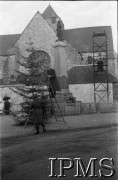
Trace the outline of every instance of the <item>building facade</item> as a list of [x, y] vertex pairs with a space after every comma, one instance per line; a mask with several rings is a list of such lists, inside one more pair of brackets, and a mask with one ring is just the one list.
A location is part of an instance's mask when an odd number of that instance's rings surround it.
[[54, 45], [58, 38], [57, 35], [57, 24], [59, 20], [61, 23], [62, 30], [61, 30], [63, 41], [65, 44], [65, 56], [67, 64], [67, 70], [69, 86], [70, 90], [76, 98], [77, 101], [88, 102], [94, 102], [93, 96], [94, 92], [93, 87], [94, 75], [92, 66], [93, 62], [92, 58], [93, 54], [93, 50], [92, 39], [93, 32], [106, 32], [109, 44], [108, 59], [108, 69], [110, 96], [110, 102], [118, 101], [117, 88], [118, 87], [117, 82], [117, 71], [118, 73], [117, 64], [117, 59], [114, 59], [114, 51], [113, 46], [112, 31], [110, 26], [89, 27], [85, 28], [69, 29], [64, 29], [64, 23], [61, 19], [55, 12], [50, 4], [41, 15], [38, 11], [21, 34], [7, 35], [1, 35], [0, 38], [0, 86], [2, 94], [1, 99], [4, 94], [6, 87], [18, 85], [17, 78], [18, 75], [16, 70], [25, 71], [17, 62], [19, 61], [22, 62], [24, 57], [28, 57], [30, 53], [26, 52], [30, 44], [33, 43], [34, 48], [37, 50], [42, 50], [48, 53], [51, 59], [51, 63], [50, 66], [54, 69], [55, 53]]

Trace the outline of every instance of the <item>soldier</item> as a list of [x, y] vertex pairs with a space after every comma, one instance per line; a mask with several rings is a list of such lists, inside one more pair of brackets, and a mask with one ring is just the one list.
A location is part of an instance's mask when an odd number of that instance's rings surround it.
[[43, 114], [41, 102], [42, 103], [41, 98], [40, 97], [39, 99], [37, 95], [34, 95], [34, 97], [33, 101], [31, 105], [31, 109], [33, 110], [33, 118], [36, 129], [36, 133], [34, 134], [39, 134], [39, 126], [42, 125], [43, 131], [44, 132], [46, 132], [45, 127], [44, 121], [43, 118]]
[[46, 106], [47, 102], [46, 95], [45, 96], [43, 92], [41, 95], [41, 97], [42, 103], [41, 101], [42, 105], [43, 117], [43, 119], [47, 119], [47, 115]]
[[11, 104], [8, 100], [7, 98], [4, 102], [4, 111], [6, 115], [9, 115], [10, 113], [10, 108]]

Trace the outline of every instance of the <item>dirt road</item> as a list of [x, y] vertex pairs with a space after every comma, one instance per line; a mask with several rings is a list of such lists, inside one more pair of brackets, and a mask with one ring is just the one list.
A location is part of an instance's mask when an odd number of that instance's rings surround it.
[[[117, 168], [118, 170], [117, 162], [118, 156], [117, 152], [118, 148], [118, 129], [117, 125], [112, 127], [108, 127], [104, 128], [81, 130], [71, 131], [55, 132], [51, 131], [45, 134], [41, 134], [36, 136], [32, 135], [27, 135], [16, 137], [12, 137], [2, 140], [2, 180], [41, 180], [58, 179], [58, 177], [52, 177], [54, 178], [49, 177], [51, 170], [51, 166], [49, 158], [72, 158], [70, 159], [78, 158], [82, 158], [83, 161], [86, 167], [90, 158], [97, 158], [96, 167], [96, 173], [98, 177], [93, 178], [97, 180], [101, 179], [99, 176], [99, 160], [106, 157], [113, 158], [114, 162], [115, 173], [113, 177], [106, 178], [112, 180], [118, 180], [118, 175]], [[83, 177], [79, 177], [73, 178], [76, 173], [76, 166], [69, 170], [65, 170], [66, 177], [60, 178], [66, 180], [79, 179], [83, 180], [86, 179], [94, 179], [87, 177], [88, 178]], [[60, 171], [59, 166], [59, 162], [56, 162], [55, 167], [55, 174], [59, 176]], [[105, 178], [101, 178], [104, 180]], [[108, 173], [110, 172], [105, 172]]]

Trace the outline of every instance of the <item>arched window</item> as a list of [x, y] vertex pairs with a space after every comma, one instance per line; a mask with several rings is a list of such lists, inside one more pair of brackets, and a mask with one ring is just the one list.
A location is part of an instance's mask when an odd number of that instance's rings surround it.
[[48, 69], [50, 66], [51, 61], [50, 57], [48, 53], [42, 50], [37, 50], [39, 51], [35, 51], [30, 54], [28, 58], [27, 65], [29, 65], [29, 67], [32, 67], [32, 73], [34, 70], [34, 72], [39, 74], [43, 72], [43, 71]]

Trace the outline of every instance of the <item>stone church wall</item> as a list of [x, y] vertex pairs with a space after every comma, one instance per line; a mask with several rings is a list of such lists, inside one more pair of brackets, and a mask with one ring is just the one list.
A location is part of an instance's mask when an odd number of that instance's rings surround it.
[[[30, 48], [29, 44], [32, 43], [33, 43], [33, 47], [37, 50], [43, 50], [50, 54], [51, 60], [51, 67], [54, 68], [54, 46], [55, 42], [57, 39], [56, 33], [53, 28], [49, 25], [47, 21], [43, 19], [43, 17], [39, 14], [41, 13], [36, 13], [36, 14], [28, 25], [23, 32], [18, 40], [15, 45], [17, 47], [18, 51], [16, 49], [17, 54], [17, 58], [19, 61], [23, 61], [23, 59], [21, 56], [21, 54], [26, 57], [28, 57], [30, 53], [26, 51], [29, 47]], [[66, 56], [68, 67], [69, 70], [73, 65], [77, 64], [81, 64], [81, 60], [80, 56], [75, 48], [73, 48], [70, 44], [66, 42]], [[26, 73], [26, 69], [22, 67], [20, 67], [20, 71], [24, 72], [25, 71]]]
[[[57, 39], [56, 34], [52, 28], [48, 23], [46, 20], [45, 21], [38, 11], [26, 28], [21, 35], [19, 39], [16, 44], [19, 48], [19, 54], [21, 54], [26, 57], [28, 57], [30, 53], [29, 54], [26, 50], [31, 47], [29, 45], [30, 43], [34, 43], [33, 44], [32, 46], [37, 50], [43, 50], [50, 54], [51, 60], [51, 67], [55, 66], [54, 65], [54, 49], [53, 47], [54, 43], [56, 40]], [[20, 61], [22, 59], [21, 57]], [[20, 59], [20, 56], [19, 57]]]
[[[117, 63], [117, 59], [116, 58], [114, 59], [108, 59], [108, 69], [109, 73], [110, 73], [115, 76], [118, 74]], [[93, 54], [94, 53], [82, 53], [83, 61], [82, 59], [81, 64], [90, 64], [94, 63], [92, 62]], [[91, 57], [91, 63], [89, 61], [88, 57]], [[96, 55], [98, 54], [97, 52]]]
[[8, 84], [10, 81], [14, 81], [17, 73], [16, 72], [17, 68], [16, 67], [16, 62], [15, 55], [10, 56], [6, 57], [6, 59], [2, 67], [2, 71], [1, 74], [3, 81], [4, 84]]
[[69, 44], [70, 43], [65, 42], [66, 44], [66, 58], [67, 62], [68, 70], [74, 66], [72, 65], [80, 65], [81, 63], [81, 58], [76, 49]]
[[0, 56], [0, 79], [4, 78], [3, 77], [3, 72], [4, 64], [7, 58], [8, 57], [2, 56]]
[[[54, 68], [54, 47], [53, 49], [54, 44], [57, 39], [56, 33], [46, 20], [44, 20], [40, 13], [36, 13], [36, 14], [28, 25], [25, 29], [16, 43], [15, 46], [19, 48], [17, 52], [16, 58], [15, 60], [15, 56], [10, 56], [7, 63], [7, 60], [5, 65], [4, 63], [4, 70], [5, 71], [1, 72], [1, 77], [4, 76], [7, 80], [10, 76], [15, 74], [14, 68], [16, 68], [16, 61], [18, 60], [22, 61], [23, 60], [21, 56], [21, 54], [26, 57], [28, 57], [30, 53], [29, 54], [26, 50], [30, 47], [28, 44], [33, 43], [34, 48], [37, 50], [43, 50], [50, 54], [51, 60], [51, 67]], [[70, 90], [76, 98], [78, 101], [87, 102], [94, 102], [94, 95], [93, 84], [79, 84], [77, 85], [69, 85]], [[81, 58], [76, 49], [72, 47], [69, 43], [66, 42], [66, 58], [68, 65], [68, 69], [69, 69], [75, 65], [84, 64], [88, 63], [87, 61], [87, 57], [93, 55], [88, 53], [83, 54], [84, 59], [82, 63]], [[115, 73], [114, 72], [114, 62], [109, 60], [109, 72]], [[110, 84], [110, 93], [111, 91], [110, 98], [110, 102], [113, 102], [112, 84]], [[21, 71], [26, 71], [25, 68], [20, 68]]]

